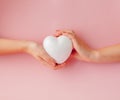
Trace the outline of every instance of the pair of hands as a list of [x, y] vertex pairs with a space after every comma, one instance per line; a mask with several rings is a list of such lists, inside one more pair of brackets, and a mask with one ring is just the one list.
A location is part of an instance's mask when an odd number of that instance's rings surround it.
[[[32, 55], [32, 56], [38, 60], [45, 65], [46, 65], [52, 68], [53, 69], [58, 69], [64, 66], [65, 66], [66, 63], [60, 64], [56, 64], [55, 60], [48, 55], [44, 49], [43, 46], [35, 42], [31, 42], [28, 46], [27, 50], [26, 50], [28, 54]], [[57, 37], [61, 35], [64, 35], [68, 37], [72, 40], [75, 36], [74, 32], [73, 31], [65, 30], [56, 30], [56, 33], [53, 35]], [[71, 56], [73, 55], [72, 53]]]

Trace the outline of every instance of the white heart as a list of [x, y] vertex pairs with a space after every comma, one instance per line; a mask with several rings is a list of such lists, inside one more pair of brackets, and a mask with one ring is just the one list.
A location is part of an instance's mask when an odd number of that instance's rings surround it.
[[45, 38], [43, 42], [43, 46], [46, 52], [54, 59], [55, 59], [56, 63], [60, 64], [66, 61], [69, 57], [71, 53], [73, 48], [72, 46], [72, 42], [68, 37], [61, 35], [63, 36], [56, 37], [58, 38], [51, 36], [49, 36]]

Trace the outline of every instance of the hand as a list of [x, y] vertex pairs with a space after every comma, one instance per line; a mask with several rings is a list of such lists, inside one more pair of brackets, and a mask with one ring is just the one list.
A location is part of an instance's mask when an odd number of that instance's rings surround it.
[[56, 30], [56, 33], [54, 35], [57, 37], [61, 35], [64, 35], [68, 37], [72, 40], [75, 38], [76, 38], [75, 32], [71, 30]]
[[75, 45], [77, 45], [78, 48], [78, 44], [76, 44], [77, 39], [74, 31], [70, 30], [56, 30], [56, 34], [55, 32], [54, 36], [58, 37], [62, 35], [64, 35], [71, 39], [72, 40], [74, 49], [73, 50], [69, 58], [70, 59], [73, 57], [78, 58], [79, 54], [77, 53], [75, 49]]
[[[85, 56], [84, 52], [87, 52], [86, 51], [85, 47], [86, 49], [85, 45], [86, 46], [82, 40], [76, 36], [75, 32], [71, 30], [56, 30], [56, 33], [53, 35], [57, 37], [61, 35], [64, 35], [71, 39], [73, 44], [74, 49], [73, 50], [71, 54], [70, 58], [73, 57], [74, 57], [80, 60], [86, 60], [86, 57], [83, 56]], [[88, 53], [86, 53], [86, 54], [87, 54]]]
[[60, 64], [61, 65], [56, 64], [55, 60], [48, 55], [42, 46], [42, 45], [37, 44], [39, 43], [33, 42], [29, 42], [27, 46], [26, 52], [31, 55], [45, 65], [52, 67], [52, 69], [58, 69], [64, 66], [65, 64], [66, 63]]
[[99, 55], [96, 51], [91, 48], [81, 39], [77, 36], [76, 36], [74, 32], [70, 30], [57, 30], [55, 36], [57, 36], [57, 37], [61, 35], [64, 35], [70, 38], [72, 41], [75, 52], [71, 54], [74, 56], [74, 57], [80, 60], [89, 61], [93, 60], [93, 59]]

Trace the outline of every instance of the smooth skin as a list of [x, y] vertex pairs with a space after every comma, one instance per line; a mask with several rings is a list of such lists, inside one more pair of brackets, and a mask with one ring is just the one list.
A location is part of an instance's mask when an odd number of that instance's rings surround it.
[[55, 61], [55, 60], [50, 57], [43, 48], [42, 45], [38, 44], [37, 42], [31, 41], [21, 40], [5, 39], [0, 39], [0, 55], [12, 54], [17, 53], [26, 53], [32, 56], [36, 59], [38, 60], [45, 65], [49, 66], [53, 69], [56, 69], [60, 68], [65, 64], [57, 65]]
[[57, 30], [55, 36], [57, 37], [61, 35], [64, 35], [70, 38], [72, 41], [74, 49], [72, 55], [73, 56], [78, 59], [84, 61], [88, 62], [101, 63], [107, 63], [120, 62], [120, 44], [110, 45], [112, 46], [107, 46], [102, 48], [94, 49], [92, 48], [87, 44], [80, 38], [75, 34], [76, 33], [70, 30]]
[[[57, 30], [55, 36], [57, 37], [61, 35], [64, 35], [70, 38], [72, 41], [74, 49], [72, 53], [70, 58], [73, 57], [74, 57], [80, 60], [88, 62], [101, 63], [107, 63], [116, 62], [120, 62], [120, 44], [113, 45], [101, 48], [95, 49], [94, 49], [89, 46], [80, 38], [74, 32], [70, 30]], [[66, 64], [64, 63], [60, 65], [56, 64], [55, 60], [49, 56], [43, 48], [44, 47], [36, 42], [32, 41], [21, 40], [5, 39], [0, 39], [0, 55], [12, 54], [17, 53], [26, 53], [32, 56], [36, 59], [38, 60], [45, 65], [49, 66], [53, 69], [58, 69], [64, 66]]]

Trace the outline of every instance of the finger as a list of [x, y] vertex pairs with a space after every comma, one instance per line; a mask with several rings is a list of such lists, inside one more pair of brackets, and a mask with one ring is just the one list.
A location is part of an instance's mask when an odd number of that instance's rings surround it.
[[52, 66], [55, 66], [55, 62], [56, 63], [54, 59], [50, 58], [47, 57], [46, 59], [44, 56], [43, 60], [44, 60]]
[[58, 37], [63, 34], [59, 32], [60, 33], [55, 33], [54, 36], [56, 37]]
[[58, 65], [60, 68], [65, 66], [67, 64], [65, 63]]
[[65, 63], [61, 64], [56, 64], [56, 67], [55, 65], [54, 70], [56, 70], [62, 68], [67, 64]]
[[60, 30], [56, 30], [56, 33], [53, 34], [53, 36], [57, 37], [57, 33], [61, 31]]
[[63, 35], [69, 37], [70, 37], [68, 33], [66, 32], [60, 31], [62, 32], [55, 33], [54, 36], [56, 37], [60, 37], [58, 36]]
[[47, 52], [45, 51], [43, 47], [40, 49], [43, 50], [39, 53], [39, 57], [40, 57], [46, 61], [48, 63], [53, 65], [54, 67], [56, 63], [56, 62], [53, 58], [49, 56]]
[[41, 57], [35, 56], [34, 57], [43, 64], [46, 65], [48, 65]]
[[71, 30], [56, 30], [56, 33], [53, 35], [57, 37], [59, 36], [62, 35], [70, 36], [68, 35], [75, 33]]
[[61, 32], [66, 33], [74, 33], [74, 31], [72, 30], [64, 30]]
[[[42, 55], [33, 55], [36, 59], [42, 62], [43, 61], [50, 65], [51, 66], [55, 66], [56, 62], [52, 59], [51, 61], [51, 57], [50, 59], [48, 55], [48, 58], [45, 58], [45, 55], [41, 56]], [[43, 57], [44, 57], [44, 58], [43, 59]]]
[[41, 59], [43, 59], [48, 63], [53, 66], [55, 66], [56, 61], [45, 52], [43, 52], [42, 56], [39, 56], [43, 58]]
[[40, 57], [36, 57], [36, 59], [38, 59], [42, 64], [52, 68], [53, 69], [55, 65], [56, 64], [53, 65], [48, 63], [43, 59]]
[[60, 30], [56, 30], [56, 32], [60, 32]]
[[60, 30], [56, 30], [56, 33], [53, 35], [57, 37], [61, 35], [62, 35], [62, 31]]
[[71, 33], [65, 32], [61, 34], [63, 34], [63, 35], [68, 37], [72, 40], [74, 40], [76, 37], [74, 33]]
[[54, 37], [58, 37], [59, 35], [56, 34], [58, 33], [54, 33], [53, 35]]

